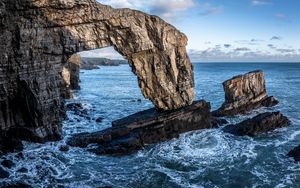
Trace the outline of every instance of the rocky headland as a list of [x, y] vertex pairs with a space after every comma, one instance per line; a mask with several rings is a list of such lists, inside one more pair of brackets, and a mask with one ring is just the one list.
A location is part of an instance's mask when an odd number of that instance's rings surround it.
[[80, 69], [87, 70], [97, 69], [101, 68], [98, 66], [118, 66], [122, 64], [127, 64], [129, 63], [125, 60], [112, 59], [102, 58], [81, 57]]

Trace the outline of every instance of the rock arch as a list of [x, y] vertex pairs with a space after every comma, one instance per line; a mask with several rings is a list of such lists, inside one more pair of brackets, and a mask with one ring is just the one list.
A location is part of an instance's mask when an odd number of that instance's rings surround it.
[[[1, 63], [0, 72], [0, 120], [2, 132], [12, 130], [13, 134], [23, 138], [41, 142], [60, 138], [61, 129], [61, 119], [63, 112], [62, 106], [61, 88], [63, 81], [61, 74], [63, 66], [72, 55], [81, 51], [112, 46], [127, 59], [133, 71], [137, 76], [139, 85], [145, 98], [149, 98], [158, 109], [165, 110], [176, 109], [191, 104], [194, 99], [194, 90], [193, 67], [186, 53], [187, 37], [175, 28], [158, 17], [145, 14], [139, 11], [127, 9], [114, 9], [109, 6], [102, 5], [93, 0], [0, 0], [0, 38], [2, 42], [0, 52]], [[22, 107], [16, 107], [16, 101], [22, 101]]]

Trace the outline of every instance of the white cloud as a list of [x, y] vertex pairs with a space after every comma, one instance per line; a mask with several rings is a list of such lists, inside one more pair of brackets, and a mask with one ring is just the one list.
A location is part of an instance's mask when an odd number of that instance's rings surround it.
[[151, 14], [157, 15], [169, 21], [172, 20], [172, 21], [177, 19], [181, 17], [185, 12], [191, 8], [195, 7], [197, 5], [196, 0], [167, 0], [169, 1], [163, 0], [150, 0], [146, 1], [134, 0], [96, 0], [99, 2], [105, 4], [110, 5], [115, 8], [128, 8], [141, 10], [147, 12]]
[[199, 6], [201, 7], [199, 8], [204, 9], [199, 13], [201, 16], [205, 16], [213, 14], [218, 14], [222, 12], [223, 12], [223, 7], [221, 6], [214, 6], [209, 3], [205, 3]]
[[253, 6], [259, 6], [266, 5], [270, 5], [273, 3], [271, 1], [265, 0], [252, 0], [251, 3]]

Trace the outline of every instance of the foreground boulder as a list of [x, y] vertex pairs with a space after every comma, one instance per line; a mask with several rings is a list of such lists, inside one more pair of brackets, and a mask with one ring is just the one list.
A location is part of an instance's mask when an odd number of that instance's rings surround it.
[[279, 112], [267, 112], [258, 115], [254, 117], [241, 122], [235, 125], [228, 125], [222, 129], [225, 130], [223, 131], [239, 136], [246, 136], [244, 135], [251, 136], [255, 136], [259, 134], [264, 133], [283, 127], [290, 125], [290, 122], [287, 117], [283, 115]]
[[290, 151], [289, 152], [287, 155], [290, 157], [293, 157], [295, 161], [300, 161], [300, 145], [298, 145], [298, 146], [294, 148]]
[[97, 144], [97, 147], [89, 150], [98, 154], [126, 154], [141, 148], [146, 144], [152, 144], [179, 137], [180, 134], [186, 132], [194, 130], [210, 128], [217, 126], [216, 123], [212, 117], [210, 111], [210, 104], [202, 100], [202, 101], [195, 102], [191, 105], [177, 110], [159, 112], [154, 108], [137, 113], [113, 122], [112, 127], [98, 132], [90, 133], [83, 133], [72, 136], [67, 143], [71, 146], [86, 147], [90, 144]]
[[271, 107], [277, 105], [278, 101], [272, 96], [267, 96], [265, 82], [264, 73], [260, 69], [256, 71], [250, 72], [244, 75], [236, 76], [229, 80], [223, 82], [223, 86], [225, 94], [225, 101], [221, 107], [217, 110], [213, 112], [213, 116], [230, 116], [238, 114], [243, 114], [257, 108], [262, 107]]

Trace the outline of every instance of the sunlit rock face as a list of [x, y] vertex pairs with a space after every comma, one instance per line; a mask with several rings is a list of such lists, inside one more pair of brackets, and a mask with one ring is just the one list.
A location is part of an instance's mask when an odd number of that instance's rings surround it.
[[2, 131], [8, 131], [13, 128], [12, 134], [24, 139], [41, 142], [60, 138], [61, 128], [61, 119], [63, 112], [62, 87], [67, 84], [62, 75], [68, 74], [65, 66], [70, 57], [77, 52], [111, 46], [127, 59], [133, 71], [137, 76], [139, 85], [144, 96], [152, 101], [156, 108], [162, 110], [176, 109], [191, 104], [194, 99], [194, 90], [193, 67], [186, 53], [187, 37], [175, 28], [158, 17], [145, 14], [141, 12], [128, 9], [114, 9], [109, 6], [101, 5], [92, 0], [0, 0], [0, 64], [0, 123]]
[[212, 114], [219, 116], [233, 115], [246, 113], [256, 108], [263, 107], [263, 106], [268, 107], [274, 106], [278, 104], [278, 101], [272, 96], [268, 96], [266, 90], [266, 86], [264, 74], [262, 70], [257, 70], [245, 74], [236, 76], [224, 82], [223, 81], [223, 86], [225, 94], [225, 101], [221, 107]]

